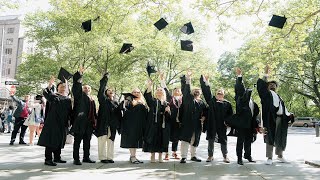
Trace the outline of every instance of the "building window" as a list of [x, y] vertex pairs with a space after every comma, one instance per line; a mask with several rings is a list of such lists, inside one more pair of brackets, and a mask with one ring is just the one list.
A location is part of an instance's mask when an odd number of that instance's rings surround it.
[[10, 69], [7, 69], [7, 75], [10, 75]]
[[13, 38], [10, 38], [6, 40], [6, 44], [8, 45], [12, 45], [13, 43]]
[[8, 34], [14, 33], [14, 28], [8, 28], [7, 31]]
[[12, 48], [6, 48], [5, 51], [6, 56], [7, 55], [11, 55], [12, 53]]
[[8, 58], [8, 64], [11, 64], [11, 58]]

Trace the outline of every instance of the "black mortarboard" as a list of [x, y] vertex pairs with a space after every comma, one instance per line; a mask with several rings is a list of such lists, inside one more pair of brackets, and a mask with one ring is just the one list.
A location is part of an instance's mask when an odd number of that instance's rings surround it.
[[63, 68], [61, 67], [58, 75], [58, 79], [62, 81], [60, 82], [63, 82], [64, 83], [66, 78], [66, 80], [69, 80], [73, 75]]
[[146, 68], [149, 78], [151, 73], [155, 73], [158, 71], [155, 70], [155, 66], [150, 65], [149, 61]]
[[190, 34], [194, 33], [194, 29], [191, 23], [191, 22], [184, 24], [181, 28], [180, 30], [184, 33], [189, 35]]
[[35, 98], [37, 100], [42, 100], [42, 97], [44, 96], [40, 95], [36, 95]]
[[181, 50], [188, 51], [193, 51], [193, 42], [189, 40], [181, 40]]
[[283, 28], [285, 23], [287, 19], [284, 15], [284, 17], [276, 15], [273, 15], [269, 23], [269, 26], [278, 27], [276, 28], [281, 28], [281, 29]]
[[123, 96], [124, 94], [125, 99], [128, 97], [134, 98], [138, 98], [136, 96], [131, 93], [122, 93]]
[[165, 28], [168, 24], [166, 20], [162, 18], [155, 23], [154, 24], [155, 27], [159, 30], [161, 30]]
[[134, 48], [131, 43], [124, 43], [119, 53], [127, 53], [131, 52]]
[[86, 33], [87, 32], [91, 31], [92, 23], [91, 19], [89, 20], [88, 20], [84, 22], [82, 22], [82, 27], [81, 25], [82, 29], [84, 29]]

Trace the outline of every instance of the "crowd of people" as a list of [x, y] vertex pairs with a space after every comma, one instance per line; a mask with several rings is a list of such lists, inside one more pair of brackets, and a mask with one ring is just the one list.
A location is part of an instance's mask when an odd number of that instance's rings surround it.
[[[150, 154], [151, 163], [160, 162], [170, 159], [169, 150], [169, 143], [172, 142], [172, 158], [179, 159], [181, 163], [186, 163], [188, 159], [188, 152], [190, 148], [191, 161], [201, 162], [196, 153], [200, 140], [201, 135], [205, 132], [208, 143], [208, 157], [206, 162], [214, 161], [214, 143], [220, 143], [224, 163], [230, 163], [228, 156], [228, 148], [227, 127], [231, 127], [231, 134], [237, 136], [236, 154], [238, 158], [237, 163], [243, 166], [243, 158], [254, 163], [251, 151], [251, 145], [256, 139], [257, 133], [263, 133], [266, 146], [266, 164], [271, 165], [273, 157], [273, 148], [280, 162], [287, 162], [282, 155], [286, 145], [288, 122], [293, 120], [293, 115], [289, 113], [283, 101], [276, 91], [278, 85], [276, 81], [267, 81], [271, 69], [266, 65], [264, 77], [257, 80], [257, 89], [261, 102], [262, 112], [253, 100], [251, 94], [253, 90], [244, 86], [241, 68], [236, 68], [235, 93], [236, 111], [233, 111], [231, 103], [224, 99], [225, 93], [224, 89], [220, 88], [213, 95], [208, 76], [203, 74], [200, 78], [200, 88], [191, 88], [192, 71], [189, 71], [181, 77], [181, 86], [175, 88], [171, 91], [166, 87], [164, 74], [160, 73], [160, 85], [152, 92], [154, 86], [153, 81], [149, 79], [144, 93], [139, 88], [135, 88], [129, 93], [123, 93], [124, 99], [120, 102], [115, 97], [115, 91], [107, 85], [110, 78], [109, 73], [104, 74], [100, 82], [100, 86], [97, 97], [99, 104], [98, 110], [92, 94], [90, 85], [83, 83], [83, 77], [85, 70], [81, 67], [73, 76], [73, 82], [71, 90], [73, 97], [73, 102], [70, 97], [68, 80], [64, 79], [54, 87], [55, 77], [51, 78], [47, 87], [43, 91], [43, 95], [32, 98], [28, 95], [24, 97], [23, 101], [14, 96], [14, 91], [10, 92], [12, 99], [16, 102], [17, 106], [13, 112], [13, 107], [8, 108], [7, 119], [11, 114], [11, 119], [15, 119], [10, 144], [14, 144], [17, 133], [20, 129], [19, 144], [26, 144], [23, 139], [28, 126], [30, 132], [29, 145], [33, 145], [33, 140], [36, 132], [39, 137], [38, 145], [45, 147], [45, 165], [55, 166], [59, 163], [67, 163], [61, 157], [61, 150], [65, 146], [67, 134], [72, 134], [74, 138], [73, 149], [73, 164], [78, 165], [85, 163], [96, 163], [90, 157], [91, 138], [94, 134], [98, 139], [98, 157], [101, 163], [114, 163], [114, 142], [117, 132], [121, 135], [120, 147], [128, 149], [130, 154], [129, 161], [133, 164], [139, 164], [144, 162], [137, 158], [136, 151], [140, 149]], [[79, 153], [81, 141], [83, 144], [83, 155], [81, 163]], [[258, 117], [260, 111], [262, 115], [261, 122]], [[180, 158], [178, 151], [180, 141]]]

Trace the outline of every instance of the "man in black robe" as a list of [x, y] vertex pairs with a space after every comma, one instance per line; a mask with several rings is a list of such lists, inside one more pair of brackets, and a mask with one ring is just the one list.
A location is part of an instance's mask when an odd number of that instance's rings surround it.
[[119, 125], [119, 119], [121, 115], [118, 102], [114, 98], [114, 94], [113, 89], [107, 88], [107, 84], [109, 79], [109, 73], [106, 73], [100, 81], [100, 86], [98, 94], [99, 107], [98, 114], [97, 126], [96, 131], [96, 135], [98, 138], [98, 152], [99, 160], [103, 163], [114, 163], [113, 159], [114, 155], [114, 142], [116, 134], [116, 131]]
[[206, 105], [200, 97], [201, 93], [201, 89], [194, 89], [192, 93], [190, 88], [191, 82], [191, 72], [188, 72], [187, 75], [181, 78], [181, 84], [183, 96], [182, 105], [182, 113], [180, 134], [181, 146], [181, 158], [180, 163], [186, 163], [187, 156], [189, 145], [190, 147], [191, 157], [191, 161], [200, 162], [202, 160], [196, 157], [196, 148], [198, 147], [202, 130], [203, 124], [205, 119]]
[[90, 94], [91, 92], [91, 86], [87, 85], [82, 86], [82, 77], [84, 70], [81, 66], [79, 71], [74, 74], [73, 79], [73, 85], [72, 90], [74, 97], [74, 121], [71, 132], [75, 133], [74, 134], [73, 157], [75, 165], [82, 165], [81, 161], [80, 163], [79, 150], [81, 141], [83, 140], [83, 162], [90, 163], [95, 163], [95, 161], [91, 160], [89, 156], [90, 156], [90, 143], [93, 132], [96, 126], [96, 122], [97, 116], [95, 103]]
[[[64, 148], [67, 132], [72, 120], [72, 108], [71, 99], [67, 95], [66, 91], [67, 87], [66, 83], [60, 82], [57, 86], [57, 93], [53, 92], [54, 88], [53, 87], [54, 78], [52, 77], [47, 88], [43, 92], [44, 97], [47, 99], [47, 103], [50, 103], [50, 108], [46, 109], [46, 115], [43, 128], [41, 134], [39, 138], [38, 145], [45, 147], [45, 165], [52, 166], [56, 166], [56, 163], [66, 163], [66, 161], [61, 159], [61, 149]], [[54, 156], [54, 161], [52, 161], [52, 153]]]
[[257, 116], [259, 113], [259, 109], [257, 105], [251, 98], [251, 94], [252, 90], [250, 89], [246, 89], [243, 83], [242, 78], [242, 72], [240, 68], [236, 68], [236, 72], [237, 76], [235, 87], [236, 112], [236, 114], [232, 116], [232, 119], [236, 121], [234, 126], [237, 130], [237, 143], [236, 150], [238, 159], [237, 163], [240, 165], [243, 165], [242, 156], [242, 148], [245, 152], [243, 157], [250, 162], [256, 162], [252, 159], [251, 152], [251, 144], [256, 140], [257, 130], [259, 126], [259, 122]]
[[270, 67], [267, 65], [265, 68], [265, 74], [263, 79], [258, 79], [257, 83], [257, 87], [259, 95], [261, 100], [262, 108], [262, 119], [264, 135], [264, 140], [266, 144], [266, 154], [267, 160], [266, 164], [270, 165], [274, 162], [272, 161], [273, 155], [273, 150], [275, 146], [275, 153], [278, 157], [277, 159], [281, 162], [285, 163], [287, 162], [283, 157], [283, 152], [286, 147], [287, 137], [288, 123], [290, 120], [293, 121], [293, 115], [288, 112], [283, 101], [280, 96], [275, 92], [278, 86], [275, 81], [268, 81], [267, 79], [269, 75], [270, 71]]
[[224, 94], [225, 94], [223, 89], [218, 89], [215, 96], [211, 96], [211, 91], [208, 80], [208, 77], [204, 77], [203, 74], [200, 79], [201, 88], [204, 96], [209, 107], [207, 127], [208, 152], [208, 157], [207, 162], [213, 161], [214, 141], [215, 143], [216, 136], [218, 137], [217, 142], [221, 144], [221, 150], [225, 163], [231, 163], [227, 155], [228, 151], [227, 150], [227, 137], [226, 133], [227, 127], [225, 121], [232, 116], [233, 112], [232, 108], [231, 103], [224, 99]]

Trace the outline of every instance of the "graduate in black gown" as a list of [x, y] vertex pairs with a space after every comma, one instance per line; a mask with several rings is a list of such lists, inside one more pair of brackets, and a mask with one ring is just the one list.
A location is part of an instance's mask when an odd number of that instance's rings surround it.
[[80, 161], [79, 152], [81, 142], [83, 139], [83, 158], [82, 162], [89, 163], [94, 163], [96, 162], [90, 159], [90, 143], [92, 136], [94, 130], [96, 126], [97, 117], [95, 101], [93, 99], [91, 95], [91, 87], [88, 85], [82, 85], [82, 78], [84, 70], [83, 67], [80, 67], [79, 71], [73, 75], [73, 83], [72, 90], [74, 97], [74, 105], [73, 109], [74, 113], [74, 122], [71, 130], [74, 134], [73, 154], [74, 164], [77, 165], [83, 165]]
[[232, 116], [233, 112], [232, 108], [231, 103], [224, 99], [225, 90], [219, 88], [216, 92], [216, 96], [212, 96], [208, 78], [202, 75], [200, 79], [201, 88], [204, 96], [209, 107], [207, 127], [208, 152], [207, 162], [213, 161], [214, 144], [217, 135], [217, 142], [221, 144], [221, 149], [224, 160], [222, 160], [226, 163], [231, 163], [227, 156], [228, 151], [227, 150], [227, 137], [226, 133], [227, 127], [225, 121]]
[[119, 125], [119, 121], [121, 114], [119, 109], [119, 105], [118, 101], [116, 101], [114, 92], [112, 88], [109, 88], [107, 84], [109, 79], [109, 73], [106, 73], [100, 81], [100, 86], [98, 94], [99, 105], [97, 125], [96, 131], [96, 135], [98, 138], [98, 154], [99, 160], [103, 163], [114, 163], [113, 159], [114, 155], [114, 142], [116, 134], [116, 130], [117, 130]]
[[257, 87], [259, 95], [261, 100], [262, 108], [262, 122], [264, 130], [263, 129], [264, 135], [264, 141], [266, 144], [266, 154], [267, 160], [266, 164], [270, 165], [274, 162], [272, 161], [273, 155], [273, 150], [275, 146], [275, 153], [278, 157], [277, 158], [280, 162], [287, 163], [283, 156], [283, 152], [286, 148], [287, 140], [288, 122], [293, 120], [294, 118], [292, 113], [289, 113], [282, 99], [276, 92], [278, 85], [276, 81], [268, 81], [268, 77], [270, 73], [270, 67], [267, 65], [265, 68], [265, 74], [263, 79], [258, 79], [257, 83]]
[[143, 149], [144, 152], [151, 152], [151, 161], [152, 163], [156, 162], [155, 157], [155, 153], [160, 153], [158, 158], [159, 162], [163, 162], [162, 153], [164, 152], [168, 152], [169, 139], [170, 135], [170, 125], [169, 127], [170, 119], [170, 109], [169, 104], [166, 100], [166, 94], [163, 88], [160, 87], [156, 89], [155, 98], [152, 95], [152, 88], [153, 84], [151, 80], [148, 81], [148, 87], [144, 95], [146, 101], [149, 108], [147, 123]]
[[130, 162], [134, 164], [144, 163], [136, 158], [136, 150], [143, 147], [143, 140], [146, 123], [147, 122], [148, 108], [146, 103], [141, 92], [139, 88], [135, 88], [130, 95], [125, 95], [125, 100], [120, 103], [120, 106], [123, 116], [120, 121], [121, 127], [120, 134], [121, 132], [121, 139], [120, 148], [128, 148], [130, 152]]
[[[49, 82], [48, 86], [43, 92], [44, 96], [50, 104], [50, 107], [46, 111], [46, 116], [43, 129], [38, 141], [38, 145], [45, 147], [45, 165], [54, 166], [58, 165], [55, 163], [65, 163], [67, 162], [61, 159], [61, 149], [64, 148], [67, 132], [69, 127], [72, 123], [72, 107], [71, 100], [68, 96], [67, 87], [66, 83], [60, 82], [57, 86], [57, 93], [54, 93], [53, 90], [54, 77], [52, 77]], [[54, 156], [54, 161], [52, 161], [52, 153]]]
[[236, 78], [235, 90], [236, 110], [236, 114], [232, 116], [232, 119], [236, 121], [235, 123], [235, 127], [237, 130], [237, 143], [236, 150], [238, 159], [237, 163], [240, 165], [243, 165], [242, 156], [242, 149], [244, 149], [244, 158], [251, 162], [256, 162], [252, 159], [251, 152], [251, 144], [255, 141], [257, 134], [257, 129], [259, 129], [259, 121], [257, 117], [259, 113], [259, 108], [256, 103], [252, 100], [251, 95], [252, 89], [246, 89], [243, 83], [242, 78], [242, 72], [240, 68], [236, 68], [237, 80]]
[[[179, 160], [180, 159], [177, 153], [178, 146], [179, 140], [179, 133], [181, 124], [180, 121], [182, 113], [181, 112], [182, 99], [182, 95], [181, 88], [177, 87], [174, 87], [172, 95], [169, 91], [164, 80], [164, 76], [161, 72], [160, 77], [161, 85], [164, 89], [166, 93], [167, 99], [169, 103], [171, 115], [170, 118], [170, 124], [169, 122], [170, 128], [170, 140], [172, 143], [172, 157]], [[169, 160], [169, 153], [166, 153], [164, 161], [165, 160]]]
[[180, 132], [181, 150], [181, 158], [180, 163], [186, 163], [187, 156], [189, 147], [190, 145], [191, 160], [197, 162], [201, 162], [201, 159], [196, 157], [196, 148], [198, 147], [202, 130], [202, 129], [206, 114], [206, 105], [204, 101], [200, 98], [201, 94], [201, 90], [198, 88], [196, 88], [191, 91], [191, 76], [192, 72], [188, 71], [186, 76], [181, 77], [181, 84], [183, 96], [181, 126]]

